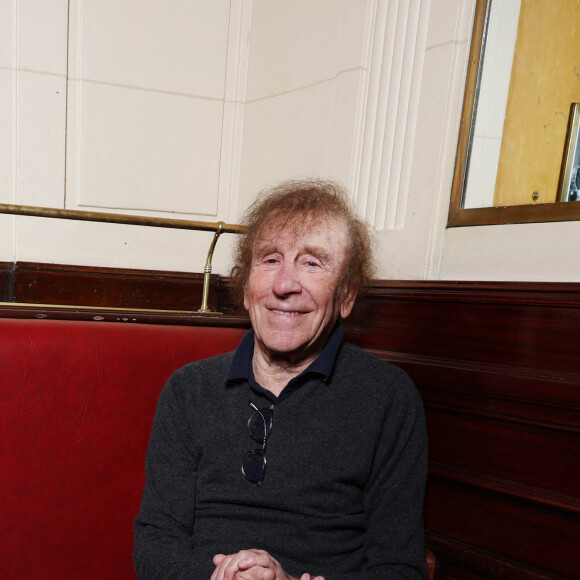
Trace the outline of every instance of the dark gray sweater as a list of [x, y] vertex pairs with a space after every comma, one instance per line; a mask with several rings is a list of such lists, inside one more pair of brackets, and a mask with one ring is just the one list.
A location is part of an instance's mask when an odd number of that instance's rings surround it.
[[308, 375], [298, 390], [275, 407], [272, 432], [267, 442], [267, 471], [262, 487], [247, 482], [241, 472], [241, 461], [248, 451], [259, 446], [248, 434], [247, 422], [252, 413], [248, 400], [260, 407], [269, 406], [269, 400], [252, 390], [246, 381], [223, 384], [233, 353], [187, 365], [172, 375], [162, 392], [155, 417], [146, 462], [146, 483], [140, 511], [135, 522], [135, 565], [140, 580], [176, 579], [209, 580], [213, 570], [212, 555], [252, 548], [268, 550], [289, 573], [299, 577], [304, 572], [325, 576], [327, 580], [383, 580], [391, 578], [426, 578], [422, 515], [427, 467], [427, 439], [422, 404], [415, 388], [405, 372], [349, 344], [342, 345], [329, 381]]

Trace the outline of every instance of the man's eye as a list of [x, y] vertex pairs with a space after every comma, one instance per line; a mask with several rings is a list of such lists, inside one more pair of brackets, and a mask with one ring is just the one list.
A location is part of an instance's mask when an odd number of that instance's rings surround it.
[[307, 261], [306, 264], [309, 267], [318, 267], [319, 265], [319, 263], [314, 261]]

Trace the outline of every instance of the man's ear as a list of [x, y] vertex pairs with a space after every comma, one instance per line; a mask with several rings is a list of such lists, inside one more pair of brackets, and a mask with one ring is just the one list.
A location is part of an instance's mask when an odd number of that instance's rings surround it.
[[343, 319], [348, 317], [353, 309], [357, 294], [357, 288], [349, 291], [343, 299], [341, 303], [340, 310], [340, 315]]

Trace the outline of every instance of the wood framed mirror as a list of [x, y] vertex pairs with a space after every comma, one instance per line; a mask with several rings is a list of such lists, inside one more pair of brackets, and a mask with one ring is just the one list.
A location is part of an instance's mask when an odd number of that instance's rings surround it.
[[558, 201], [566, 169], [570, 165], [566, 158], [575, 102], [580, 102], [580, 54], [572, 40], [574, 29], [580, 29], [580, 7], [575, 0], [477, 0], [475, 12], [448, 221], [448, 227], [496, 224], [545, 222], [580, 220], [580, 203]]

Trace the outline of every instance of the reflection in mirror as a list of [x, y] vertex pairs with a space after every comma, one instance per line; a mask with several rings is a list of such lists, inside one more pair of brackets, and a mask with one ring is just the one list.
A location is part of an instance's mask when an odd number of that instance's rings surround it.
[[570, 117], [563, 164], [559, 188], [559, 201], [580, 201], [580, 103], [573, 103], [571, 107]]
[[492, 2], [488, 14], [482, 49], [482, 61], [478, 92], [474, 109], [474, 125], [468, 158], [467, 176], [463, 200], [463, 207], [484, 207], [492, 205], [495, 188], [509, 88], [511, 71], [516, 41], [521, 0], [505, 0], [501, 2]]
[[580, 28], [580, 6], [576, 0], [477, 0], [449, 218], [449, 226], [550, 221], [580, 219], [580, 205], [556, 203], [576, 199], [569, 191], [575, 159], [577, 134], [573, 130], [575, 102], [580, 102], [580, 54], [577, 50], [577, 32]]

